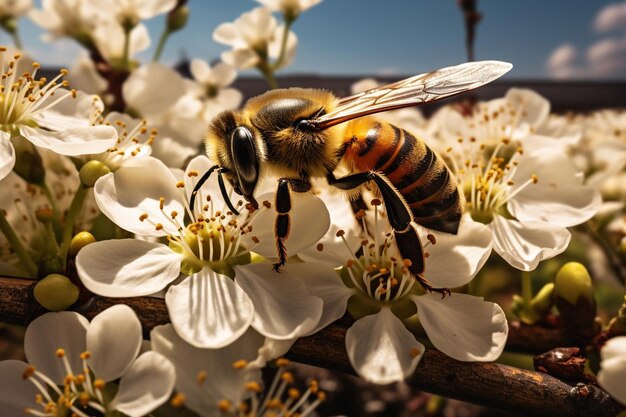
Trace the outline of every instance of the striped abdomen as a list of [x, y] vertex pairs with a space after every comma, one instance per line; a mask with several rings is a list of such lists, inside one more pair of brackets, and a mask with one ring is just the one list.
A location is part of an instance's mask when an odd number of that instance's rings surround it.
[[390, 124], [378, 121], [372, 118], [363, 118], [349, 122], [346, 128], [346, 148], [341, 150], [346, 162], [356, 170], [361, 171], [375, 170], [383, 173], [403, 196], [412, 211], [416, 223], [433, 230], [456, 234], [462, 214], [462, 206], [456, 183], [442, 159], [423, 142], [408, 132]]

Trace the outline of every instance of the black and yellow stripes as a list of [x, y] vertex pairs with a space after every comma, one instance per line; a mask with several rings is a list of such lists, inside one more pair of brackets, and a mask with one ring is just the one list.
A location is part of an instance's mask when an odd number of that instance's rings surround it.
[[410, 133], [393, 125], [368, 118], [351, 121], [346, 128], [346, 146], [343, 156], [348, 164], [354, 170], [362, 172], [372, 170], [383, 173], [404, 198], [412, 212], [416, 223], [431, 229], [454, 234], [457, 232], [462, 213], [462, 205], [456, 184], [443, 160], [423, 142]]

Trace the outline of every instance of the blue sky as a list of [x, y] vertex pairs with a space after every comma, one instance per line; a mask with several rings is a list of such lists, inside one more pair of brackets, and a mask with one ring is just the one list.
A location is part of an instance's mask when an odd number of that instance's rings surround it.
[[[302, 73], [376, 75], [410, 74], [465, 61], [463, 22], [456, 0], [325, 0], [320, 4], [303, 14], [293, 27], [300, 41], [295, 63], [286, 69], [285, 73]], [[477, 28], [476, 59], [499, 59], [514, 63], [514, 69], [509, 78], [539, 79], [548, 77], [601, 78], [626, 78], [626, 3], [597, 0], [479, 0], [478, 6], [484, 17]], [[251, 0], [190, 0], [191, 15], [188, 27], [171, 37], [164, 54], [164, 62], [175, 62], [183, 51], [188, 55], [214, 61], [226, 47], [212, 41], [212, 31], [219, 23], [233, 20], [241, 13], [259, 5]], [[25, 17], [19, 24], [24, 43], [33, 56], [45, 65], [68, 65], [80, 49], [70, 41], [48, 44], [39, 40], [42, 31]], [[596, 63], [589, 60], [588, 55], [595, 44], [614, 43], [611, 53], [613, 67], [599, 71]], [[600, 30], [593, 24], [600, 12], [611, 5], [623, 5], [620, 9], [615, 6], [616, 13], [623, 11], [623, 25], [617, 24]], [[147, 22], [153, 43], [149, 51], [140, 56], [147, 60], [151, 55], [163, 24], [163, 17]], [[8, 38], [3, 34], [0, 41], [7, 42]], [[551, 70], [547, 64], [552, 59]]]

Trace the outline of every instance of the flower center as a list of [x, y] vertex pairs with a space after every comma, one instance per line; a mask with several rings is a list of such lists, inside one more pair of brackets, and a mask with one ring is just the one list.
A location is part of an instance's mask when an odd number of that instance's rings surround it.
[[466, 210], [474, 220], [486, 224], [490, 223], [496, 214], [508, 217], [509, 215], [506, 209], [506, 203], [531, 184], [537, 183], [538, 178], [534, 175], [522, 184], [516, 184], [513, 179], [518, 167], [518, 157], [523, 154], [523, 147], [513, 147], [509, 139], [503, 139], [495, 147], [480, 143], [473, 136], [469, 141], [459, 138], [456, 145], [447, 149], [445, 157], [459, 184], [465, 198]]
[[56, 82], [68, 74], [68, 70], [62, 69], [59, 74], [49, 82], [44, 76], [38, 80], [35, 79], [37, 71], [40, 67], [40, 63], [33, 63], [33, 74], [26, 72], [18, 76], [18, 63], [21, 56], [17, 54], [7, 62], [5, 57], [7, 49], [0, 46], [0, 70], [1, 74], [0, 85], [0, 129], [16, 136], [19, 132], [16, 125], [24, 125], [36, 127], [37, 123], [32, 119], [36, 114], [49, 109], [69, 97], [76, 98], [76, 91], [72, 90], [67, 94], [62, 94], [57, 98], [53, 98], [56, 90], [62, 87], [67, 88], [70, 84], [66, 81]]
[[58, 386], [49, 377], [30, 366], [24, 371], [22, 378], [32, 383], [39, 391], [34, 400], [40, 409], [26, 408], [25, 413], [40, 417], [65, 417], [69, 416], [88, 417], [97, 417], [104, 416], [107, 411], [105, 405], [110, 399], [108, 393], [118, 388], [112, 383], [108, 384], [94, 376], [88, 366], [87, 361], [91, 355], [89, 352], [83, 352], [80, 356], [82, 363], [82, 373], [74, 373], [63, 349], [59, 348], [55, 353], [57, 358], [62, 362], [67, 373], [62, 386]]
[[104, 163], [111, 171], [115, 171], [124, 161], [131, 157], [135, 157], [139, 155], [146, 154], [145, 148], [151, 146], [155, 139], [158, 132], [156, 129], [148, 129], [146, 126], [147, 121], [144, 119], [131, 126], [121, 120], [116, 120], [112, 123], [99, 117], [98, 123], [102, 125], [110, 125], [114, 124], [118, 132], [118, 138], [116, 144], [105, 152], [92, 159], [96, 159]]

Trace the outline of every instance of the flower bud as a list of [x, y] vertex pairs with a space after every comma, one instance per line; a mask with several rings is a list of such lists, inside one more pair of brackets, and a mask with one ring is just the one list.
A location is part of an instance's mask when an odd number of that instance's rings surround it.
[[555, 303], [564, 322], [567, 329], [574, 337], [581, 336], [585, 338], [593, 336], [596, 328], [596, 306], [591, 278], [587, 270], [582, 264], [575, 262], [569, 262], [560, 269], [556, 276], [554, 286], [554, 293]]
[[50, 254], [42, 257], [39, 263], [38, 268], [38, 278], [42, 278], [47, 276], [51, 274], [60, 273], [64, 272], [64, 268], [63, 263], [60, 257], [55, 254]]
[[35, 211], [35, 216], [38, 221], [45, 224], [51, 222], [54, 218], [53, 214], [53, 210], [47, 207], [45, 207]]
[[186, 6], [180, 6], [182, 7], [177, 7], [170, 12], [167, 17], [167, 30], [170, 32], [174, 32], [179, 30], [185, 27], [187, 23], [189, 14], [189, 8]]
[[109, 168], [100, 161], [92, 160], [83, 165], [79, 171], [79, 175], [82, 183], [87, 187], [93, 187], [98, 179], [103, 176], [111, 172]]
[[542, 317], [546, 316], [550, 311], [554, 304], [553, 294], [554, 288], [554, 283], [549, 283], [544, 286], [534, 297], [531, 302], [531, 307], [535, 313]]
[[72, 239], [68, 250], [68, 254], [70, 257], [74, 257], [78, 254], [79, 250], [91, 243], [94, 243], [96, 240], [94, 236], [90, 233], [86, 231], [82, 231], [75, 235]]
[[34, 296], [37, 302], [50, 311], [60, 311], [65, 310], [77, 301], [79, 294], [79, 290], [66, 276], [58, 274], [50, 274], [38, 282], [34, 289]]

